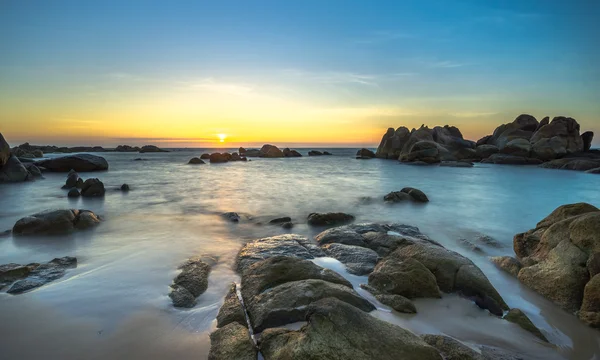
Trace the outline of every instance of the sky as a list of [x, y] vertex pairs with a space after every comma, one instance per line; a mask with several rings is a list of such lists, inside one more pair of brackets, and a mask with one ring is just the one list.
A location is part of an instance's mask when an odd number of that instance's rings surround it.
[[594, 130], [600, 138], [600, 0], [461, 0], [413, 0], [402, 1], [316, 0], [122, 1], [0, 0], [0, 131], [12, 146], [27, 141], [34, 144], [83, 145], [154, 144], [165, 147], [198, 147], [273, 144], [288, 146], [330, 145], [337, 146], [376, 146], [388, 127], [450, 124], [459, 127], [466, 138], [476, 140], [524, 112], [538, 117], [563, 115], [575, 118], [584, 130]]

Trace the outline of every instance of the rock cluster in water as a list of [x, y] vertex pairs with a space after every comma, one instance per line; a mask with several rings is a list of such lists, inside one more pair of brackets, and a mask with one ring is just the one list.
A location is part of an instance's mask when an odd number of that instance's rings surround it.
[[383, 137], [376, 153], [378, 158], [396, 159], [402, 162], [433, 164], [444, 163], [448, 166], [469, 166], [468, 163], [475, 161], [498, 164], [539, 165], [543, 167], [598, 172], [600, 167], [600, 153], [590, 150], [593, 135], [590, 131], [580, 134], [580, 127], [576, 120], [568, 117], [558, 116], [551, 121], [548, 117], [539, 122], [533, 116], [524, 114], [517, 117], [513, 122], [501, 125], [490, 135], [484, 137], [476, 142], [464, 139], [459, 129], [452, 126], [437, 126], [431, 129], [423, 125], [418, 130], [401, 127], [397, 129], [389, 128]]
[[592, 327], [600, 328], [600, 209], [585, 203], [577, 203], [559, 207], [537, 224], [535, 228], [523, 233], [515, 235], [513, 243], [516, 257], [496, 257], [491, 260], [500, 267], [516, 277], [524, 284], [551, 300], [565, 310], [576, 313], [580, 319]]
[[113, 149], [109, 149], [97, 146], [60, 147], [49, 145], [30, 145], [29, 143], [25, 143], [13, 148], [13, 152], [19, 157], [30, 158], [37, 158], [42, 157], [44, 153], [77, 153], [100, 152], [137, 152], [141, 153], [154, 152], [169, 152], [165, 150], [153, 145], [146, 145], [141, 147], [125, 145], [119, 145]]
[[[420, 232], [417, 227], [395, 224], [375, 224], [371, 223], [341, 226], [329, 229], [316, 236], [316, 244], [302, 236], [291, 234], [259, 239], [247, 243], [238, 253], [235, 267], [241, 278], [241, 286], [232, 285], [217, 316], [217, 330], [210, 335], [211, 345], [209, 359], [256, 359], [259, 351], [265, 359], [436, 359], [498, 359], [498, 351], [482, 347], [480, 353], [447, 336], [437, 335], [418, 336], [403, 328], [372, 317], [367, 313], [375, 309], [374, 305], [357, 293], [346, 279], [334, 271], [320, 267], [311, 259], [324, 256], [334, 257], [346, 265], [348, 270], [356, 274], [369, 275], [368, 282], [364, 287], [373, 293], [378, 301], [398, 311], [412, 313], [418, 311], [410, 299], [425, 297], [439, 298], [443, 292], [456, 292], [499, 317], [509, 309], [502, 298], [478, 267], [469, 260], [456, 253], [446, 249]], [[542, 338], [543, 334], [531, 323], [524, 313], [517, 309], [508, 313], [506, 319]], [[298, 322], [306, 322], [299, 330], [292, 330], [284, 326]], [[516, 359], [513, 354], [501, 351], [505, 359]], [[260, 333], [255, 343], [251, 332]]]
[[8, 289], [7, 293], [15, 295], [28, 291], [60, 278], [63, 277], [67, 269], [77, 267], [77, 259], [69, 256], [61, 258], [56, 258], [47, 263], [41, 264], [37, 263], [33, 263], [25, 265], [21, 265], [12, 263], [10, 264], [0, 265], [0, 290], [12, 284]]
[[[41, 177], [41, 172], [39, 168], [32, 163], [22, 163], [15, 151], [11, 149], [0, 132], [0, 183], [7, 182], [21, 182], [34, 179], [37, 177]], [[41, 154], [32, 154], [31, 157], [37, 157], [36, 155], [44, 156]]]

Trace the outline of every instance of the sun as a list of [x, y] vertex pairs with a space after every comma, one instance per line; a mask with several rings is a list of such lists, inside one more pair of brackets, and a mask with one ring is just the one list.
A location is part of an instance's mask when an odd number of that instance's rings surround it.
[[219, 137], [219, 142], [223, 143], [225, 140], [227, 136], [226, 134], [217, 134], [218, 139]]

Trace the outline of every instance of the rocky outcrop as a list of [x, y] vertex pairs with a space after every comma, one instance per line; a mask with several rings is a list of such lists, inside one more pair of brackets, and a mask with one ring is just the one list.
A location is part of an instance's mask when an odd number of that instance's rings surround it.
[[[442, 335], [423, 335], [421, 338], [428, 344], [438, 350], [443, 356], [444, 360], [494, 360], [491, 358], [485, 358], [480, 354], [474, 350], [458, 341], [448, 336]], [[509, 359], [497, 359], [500, 360], [511, 360]]]
[[543, 334], [520, 309], [512, 308], [503, 318], [508, 321], [516, 324], [523, 329], [531, 333], [543, 341], [548, 342], [547, 338]]
[[82, 230], [90, 228], [100, 223], [99, 216], [88, 210], [68, 210], [50, 210], [34, 214], [23, 218], [17, 221], [13, 227], [12, 231], [14, 236], [31, 235], [53, 235], [70, 233], [76, 230]]
[[[577, 203], [562, 206], [556, 209], [549, 215], [537, 224], [535, 228], [523, 233], [515, 235], [513, 243], [516, 256], [522, 266], [518, 272], [518, 278], [521, 282], [551, 300], [564, 309], [571, 312], [578, 312], [579, 317], [593, 327], [600, 327], [600, 307], [595, 305], [590, 306], [590, 299], [597, 299], [600, 293], [599, 288], [595, 286], [597, 267], [600, 250], [600, 209], [585, 203]], [[516, 266], [511, 266], [511, 273], [516, 272]], [[596, 300], [592, 300], [591, 303], [597, 304]]]
[[81, 186], [81, 195], [84, 197], [103, 197], [105, 194], [105, 188], [103, 182], [96, 178], [90, 178], [85, 180]]
[[505, 154], [501, 153], [496, 153], [487, 158], [480, 161], [483, 163], [501, 164], [512, 165], [538, 165], [542, 163], [542, 160], [527, 157], [512, 155]]
[[67, 256], [62, 258], [56, 258], [47, 263], [42, 264], [34, 263], [26, 265], [10, 264], [4, 265], [0, 265], [0, 289], [13, 283], [7, 291], [7, 293], [15, 295], [37, 288], [64, 276], [66, 270], [77, 266], [77, 258]]
[[309, 157], [310, 156], [323, 156], [332, 155], [332, 154], [326, 151], [321, 152], [321, 151], [316, 150], [312, 150], [308, 152]]
[[154, 145], [145, 145], [141, 147], [139, 151], [141, 153], [147, 153], [166, 152], [170, 152], [167, 150], [161, 149]]
[[283, 151], [284, 157], [302, 157], [302, 156], [298, 151], [294, 150], [290, 150], [289, 148], [285, 148]]
[[583, 143], [583, 151], [589, 151], [591, 148], [592, 143], [594, 135], [595, 134], [591, 131], [585, 131], [581, 136]]
[[208, 278], [211, 268], [217, 261], [213, 258], [207, 257], [199, 258], [199, 257], [188, 260], [178, 268], [182, 271], [174, 278], [169, 296], [172, 300], [175, 307], [192, 308], [196, 303], [196, 298], [206, 291], [208, 284]]
[[43, 168], [48, 171], [55, 172], [68, 172], [72, 170], [79, 172], [100, 171], [108, 169], [108, 162], [102, 157], [89, 154], [77, 154], [68, 156], [49, 159], [36, 162], [35, 165]]
[[209, 155], [210, 164], [211, 163], [225, 163], [229, 161], [229, 154], [223, 153], [213, 153]]
[[269, 158], [278, 158], [283, 157], [285, 156], [283, 152], [277, 147], [273, 145], [268, 144], [264, 144], [260, 150], [260, 157]]
[[11, 155], [11, 150], [9, 145], [6, 141], [1, 133], [0, 134], [0, 169], [6, 164]]
[[369, 149], [363, 148], [359, 150], [358, 150], [356, 155], [356, 159], [370, 159], [376, 157], [375, 153]]
[[234, 283], [232, 283], [228, 292], [225, 297], [224, 302], [219, 311], [217, 315], [217, 327], [220, 328], [231, 323], [237, 323], [241, 325], [246, 326], [246, 321], [244, 309], [238, 297], [237, 292], [237, 285]]
[[346, 223], [354, 221], [355, 217], [353, 215], [339, 212], [337, 213], [312, 213], [308, 215], [307, 221], [309, 225], [314, 226], [326, 226], [337, 225]]
[[205, 162], [201, 159], [197, 157], [194, 157], [189, 160], [188, 164], [196, 165], [199, 164], [205, 164]]
[[26, 181], [33, 178], [33, 176], [21, 162], [16, 156], [10, 156], [2, 167], [0, 167], [0, 183], [5, 182], [21, 182]]
[[402, 202], [407, 200], [411, 201], [424, 203], [429, 201], [427, 196], [420, 190], [415, 188], [409, 187], [404, 187], [401, 191], [397, 191], [391, 192], [384, 196], [384, 201], [389, 202]]
[[257, 350], [248, 330], [247, 326], [236, 323], [231, 323], [222, 327], [210, 334], [211, 348], [208, 357], [209, 360], [257, 360]]
[[141, 150], [140, 148], [136, 146], [134, 147], [127, 145], [119, 145], [113, 150], [116, 152], [138, 152]]
[[375, 251], [368, 248], [357, 246], [335, 243], [323, 245], [322, 249], [326, 255], [334, 258], [341, 262], [345, 265], [348, 272], [357, 275], [366, 275], [372, 272], [380, 257]]
[[364, 360], [371, 359], [390, 360], [394, 359], [417, 360], [442, 360], [441, 356], [437, 350], [427, 344], [411, 332], [399, 327], [374, 318], [353, 306], [334, 298], [328, 298], [313, 303], [308, 306], [306, 312], [307, 325], [297, 331], [280, 328], [268, 329], [263, 331], [259, 344], [260, 351], [266, 359], [314, 359], [318, 358], [329, 359], [351, 359]]

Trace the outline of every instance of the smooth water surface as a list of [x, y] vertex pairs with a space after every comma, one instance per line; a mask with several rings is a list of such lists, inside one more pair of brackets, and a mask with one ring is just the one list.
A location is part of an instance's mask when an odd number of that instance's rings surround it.
[[[61, 279], [18, 297], [0, 292], [0, 355], [3, 359], [56, 358], [117, 359], [206, 358], [209, 346], [208, 333], [215, 328], [215, 317], [231, 281], [240, 281], [231, 268], [237, 252], [247, 240], [284, 233], [283, 229], [265, 224], [273, 217], [291, 216], [296, 226], [290, 231], [312, 237], [322, 229], [309, 229], [305, 220], [310, 212], [342, 211], [354, 214], [359, 222], [396, 222], [415, 225], [432, 238], [472, 259], [486, 274], [510, 306], [521, 308], [558, 348], [561, 355], [571, 359], [600, 359], [600, 334], [494, 267], [488, 256], [513, 255], [512, 236], [529, 229], [559, 205], [584, 201], [600, 207], [600, 179], [597, 175], [532, 167], [477, 164], [474, 168], [418, 167], [387, 160], [355, 160], [356, 149], [329, 149], [335, 156], [265, 159], [221, 164], [187, 165], [188, 159], [205, 151], [185, 150], [166, 153], [102, 153], [111, 166], [107, 172], [81, 173], [81, 178], [99, 177], [108, 189], [104, 199], [68, 199], [63, 189], [66, 173], [46, 173], [44, 179], [29, 183], [0, 185], [0, 231], [11, 228], [18, 218], [51, 208], [89, 208], [104, 218], [103, 223], [94, 230], [61, 237], [0, 238], [0, 264], [42, 262], [68, 255], [78, 257], [78, 266]], [[372, 315], [401, 325], [417, 333], [446, 333], [467, 343], [506, 347], [532, 357], [547, 358], [555, 353], [516, 326], [489, 315], [466, 300], [448, 294], [441, 300], [417, 300], [418, 315], [400, 315], [382, 306]], [[209, 254], [220, 258], [210, 275], [208, 291], [199, 297], [197, 306], [190, 310], [174, 310], [167, 295], [178, 266], [192, 255]], [[429, 204], [383, 204], [383, 195], [407, 186], [417, 187], [429, 195]], [[460, 239], [472, 240], [481, 234], [491, 236], [504, 246], [476, 252], [464, 246]], [[336, 268], [357, 285], [367, 279], [348, 275], [334, 259], [319, 259], [321, 265]], [[244, 216], [239, 224], [228, 223], [218, 215], [231, 210]], [[126, 182], [132, 189], [126, 194], [117, 189]], [[358, 289], [364, 297], [370, 294]]]

